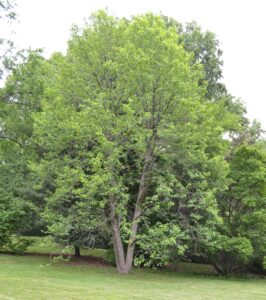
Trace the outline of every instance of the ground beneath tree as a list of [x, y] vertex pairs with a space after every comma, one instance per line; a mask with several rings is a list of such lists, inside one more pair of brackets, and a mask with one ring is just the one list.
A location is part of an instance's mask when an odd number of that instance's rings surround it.
[[104, 259], [100, 257], [90, 256], [85, 256], [77, 257], [73, 255], [64, 254], [56, 253], [48, 254], [50, 253], [27, 253], [24, 255], [37, 256], [43, 256], [48, 257], [52, 260], [56, 260], [56, 258], [61, 257], [66, 260], [64, 264], [67, 265], [73, 266], [88, 265], [100, 267], [109, 267], [113, 264], [107, 263]]
[[111, 265], [111, 264], [107, 262], [102, 258], [90, 256], [86, 256], [78, 257], [71, 256], [71, 260], [65, 264], [70, 265], [91, 265], [99, 267], [110, 267]]

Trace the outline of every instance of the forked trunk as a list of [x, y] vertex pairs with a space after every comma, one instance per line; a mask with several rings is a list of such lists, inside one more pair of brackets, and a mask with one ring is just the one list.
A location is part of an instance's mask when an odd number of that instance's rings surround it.
[[141, 205], [145, 198], [148, 186], [148, 182], [147, 181], [152, 164], [152, 158], [153, 148], [150, 144], [147, 148], [147, 151], [145, 157], [144, 164], [141, 175], [140, 179], [139, 186], [138, 194], [136, 202], [134, 214], [131, 226], [129, 241], [127, 249], [126, 261], [126, 265], [129, 272], [131, 271], [133, 263], [134, 251], [137, 233], [140, 219], [142, 212]]
[[128, 274], [131, 270], [133, 265], [133, 261], [135, 244], [139, 223], [140, 218], [142, 213], [140, 206], [142, 202], [146, 195], [147, 187], [145, 183], [146, 179], [147, 171], [145, 168], [141, 176], [139, 190], [137, 199], [133, 218], [130, 231], [130, 235], [127, 249], [126, 256], [125, 254], [121, 237], [120, 227], [119, 220], [115, 213], [115, 206], [114, 202], [111, 208], [112, 229], [114, 248], [116, 260], [116, 265], [118, 273], [123, 274]]
[[139, 188], [135, 206], [134, 216], [133, 217], [130, 230], [129, 242], [128, 243], [126, 255], [125, 254], [121, 237], [119, 217], [116, 215], [115, 206], [115, 198], [111, 199], [111, 215], [112, 229], [114, 248], [116, 260], [116, 265], [118, 273], [123, 274], [127, 274], [131, 271], [133, 264], [134, 251], [137, 233], [140, 219], [142, 212], [141, 206], [143, 201], [145, 198], [147, 190], [149, 174], [151, 170], [152, 166], [153, 144], [148, 144], [147, 151], [145, 156], [144, 163], [139, 183]]

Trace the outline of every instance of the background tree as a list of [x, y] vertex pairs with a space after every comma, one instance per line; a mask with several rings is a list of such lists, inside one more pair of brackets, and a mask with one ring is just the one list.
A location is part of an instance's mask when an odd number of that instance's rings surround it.
[[259, 141], [255, 144], [250, 145], [246, 143], [236, 146], [230, 156], [229, 163], [229, 172], [227, 176], [228, 181], [227, 188], [217, 194], [219, 209], [222, 221], [207, 244], [203, 243], [203, 254], [207, 255], [207, 261], [211, 262], [219, 273], [226, 275], [233, 273], [238, 273], [244, 271], [248, 264], [253, 264], [253, 272], [255, 265], [257, 270], [262, 271], [262, 264], [265, 253], [265, 243], [264, 239], [265, 233], [265, 155], [265, 150]]
[[[1, 34], [0, 39], [0, 44], [1, 48], [0, 53], [0, 79], [2, 79], [2, 77], [5, 71], [5, 68], [8, 63], [10, 54], [12, 53], [13, 46], [14, 46], [12, 41], [10, 40], [10, 36], [8, 37], [3, 34]], [[2, 26], [6, 26], [9, 21], [10, 23], [16, 19], [15, 6], [15, 5], [14, 1], [6, 0], [1, 0], [0, 3], [0, 25]]]
[[[23, 62], [14, 69], [7, 79], [5, 85], [0, 91], [0, 157], [1, 189], [2, 191], [0, 201], [2, 207], [3, 221], [6, 228], [5, 235], [10, 243], [11, 234], [29, 231], [36, 222], [41, 224], [38, 216], [32, 205], [35, 201], [39, 202], [41, 195], [32, 189], [34, 181], [35, 180], [30, 171], [28, 162], [37, 152], [31, 141], [33, 126], [32, 114], [40, 109], [40, 100], [43, 94], [44, 74], [45, 74], [43, 66], [44, 60], [38, 52], [30, 52]], [[4, 234], [1, 229], [1, 234]]]

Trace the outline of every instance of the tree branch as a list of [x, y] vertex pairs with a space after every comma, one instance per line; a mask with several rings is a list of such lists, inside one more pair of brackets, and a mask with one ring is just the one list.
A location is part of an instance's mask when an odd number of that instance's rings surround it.
[[20, 146], [22, 149], [23, 147], [23, 145], [19, 142], [13, 138], [6, 136], [0, 136], [0, 139], [5, 139], [13, 142]]

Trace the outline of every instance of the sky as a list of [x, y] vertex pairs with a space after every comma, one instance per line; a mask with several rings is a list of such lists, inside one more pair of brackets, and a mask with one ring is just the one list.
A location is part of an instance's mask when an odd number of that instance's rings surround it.
[[14, 33], [12, 37], [17, 48], [44, 48], [46, 57], [55, 51], [65, 51], [67, 47], [67, 42], [72, 24], [82, 25], [85, 18], [98, 9], [107, 8], [110, 14], [120, 17], [127, 17], [148, 12], [160, 13], [174, 18], [178, 21], [183, 23], [195, 20], [204, 29], [215, 33], [220, 43], [220, 47], [223, 51], [223, 81], [231, 94], [240, 99], [246, 104], [249, 118], [259, 120], [266, 130], [266, 58], [266, 37], [265, 33], [266, 25], [266, 0], [260, 0], [141, 0], [127, 1], [119, 0], [20, 0], [16, 0], [17, 5], [16, 10], [19, 22], [13, 26]]

